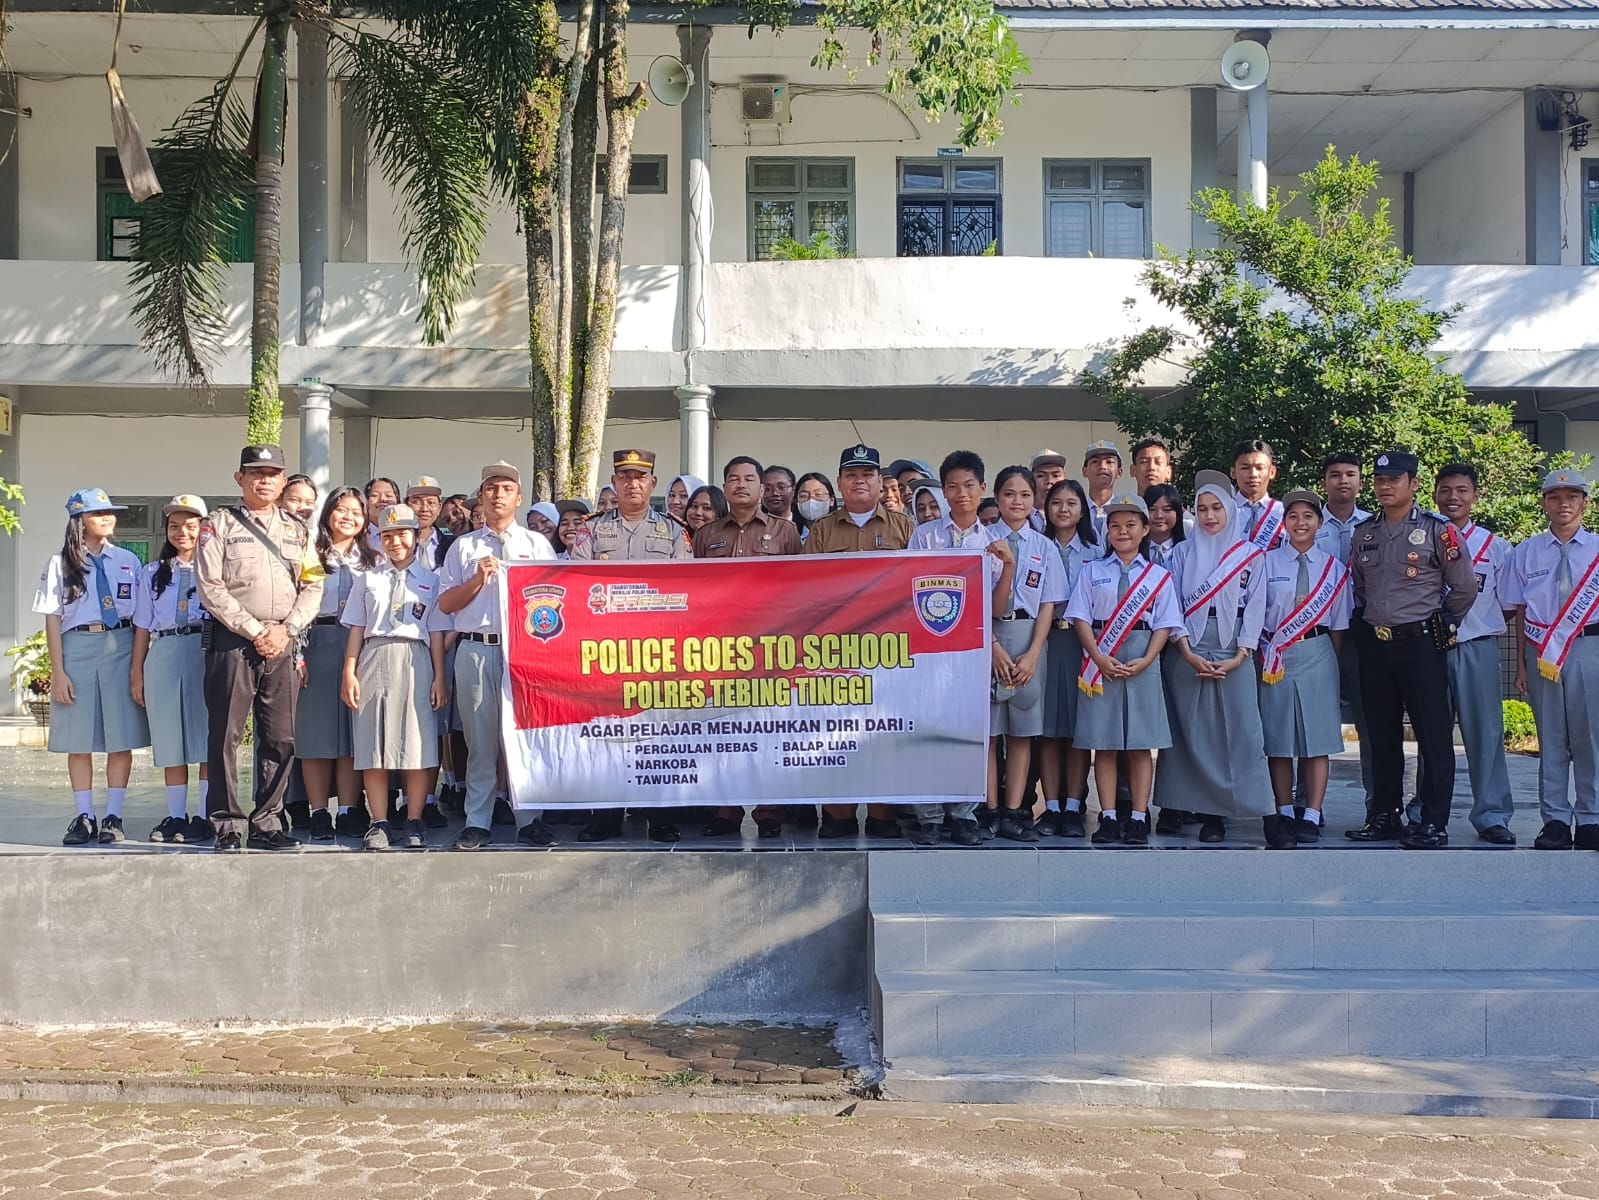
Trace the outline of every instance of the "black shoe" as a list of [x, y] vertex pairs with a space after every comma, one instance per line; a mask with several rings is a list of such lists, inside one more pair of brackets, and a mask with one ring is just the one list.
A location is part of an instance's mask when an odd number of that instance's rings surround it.
[[1111, 813], [1102, 811], [1099, 816], [1098, 826], [1090, 841], [1097, 845], [1108, 845], [1118, 843], [1121, 839], [1121, 832], [1120, 825], [1116, 817]]
[[243, 851], [243, 840], [238, 833], [227, 833], [215, 838], [215, 850], [219, 852], [234, 853]]
[[821, 819], [817, 836], [822, 839], [856, 838], [860, 831], [857, 818], [836, 818], [824, 813]]
[[1516, 838], [1514, 834], [1507, 826], [1500, 825], [1486, 828], [1479, 831], [1477, 836], [1480, 840], [1493, 845], [1512, 846], [1516, 845]]
[[497, 799], [494, 801], [491, 825], [512, 826], [516, 825], [515, 813], [507, 799]]
[[169, 817], [165, 819], [151, 832], [149, 840], [154, 843], [181, 843], [185, 840], [184, 835], [188, 825], [187, 819], [183, 817]]
[[1368, 817], [1364, 825], [1356, 829], [1345, 830], [1344, 836], [1350, 840], [1365, 842], [1384, 842], [1400, 840], [1404, 835], [1400, 813], [1392, 813]]
[[1573, 845], [1571, 826], [1563, 822], [1551, 821], [1545, 824], [1535, 839], [1534, 848], [1540, 850], [1570, 850]]
[[1061, 815], [1058, 810], [1046, 810], [1044, 814], [1040, 817], [1034, 828], [1040, 837], [1052, 837], [1059, 836], [1060, 830], [1060, 819]]
[[298, 800], [284, 804], [284, 818], [292, 830], [303, 830], [310, 824], [311, 814], [308, 800]]
[[956, 819], [951, 822], [950, 840], [955, 845], [963, 847], [972, 847], [981, 845], [984, 840], [981, 829], [973, 819]]
[[488, 844], [492, 841], [492, 834], [490, 830], [468, 825], [461, 832], [453, 844], [453, 849], [465, 851], [475, 851]]
[[79, 813], [71, 822], [62, 840], [63, 846], [79, 846], [97, 842], [100, 827], [93, 816]]
[[199, 814], [188, 820], [184, 835], [185, 844], [198, 845], [213, 841], [216, 835], [214, 826], [208, 818]]
[[1599, 850], [1599, 824], [1579, 824], [1576, 828], [1573, 844], [1575, 849], [1586, 850]]
[[907, 836], [911, 844], [920, 847], [935, 847], [940, 844], [942, 823], [918, 822], [909, 829]]
[[1183, 829], [1184, 813], [1180, 810], [1162, 807], [1156, 822], [1154, 831], [1157, 835], [1166, 836], [1180, 835]]
[[407, 820], [402, 844], [405, 849], [423, 849], [426, 845], [426, 834], [422, 820], [417, 820]]
[[1400, 844], [1406, 849], [1426, 850], [1448, 848], [1448, 836], [1446, 830], [1430, 823], [1422, 823], [1412, 832], [1407, 833]]
[[620, 838], [623, 834], [621, 811], [617, 810], [600, 810], [595, 812], [591, 820], [578, 835], [577, 841], [587, 843], [601, 842]]
[[719, 816], [711, 819], [701, 830], [702, 836], [714, 838], [720, 837], [737, 836], [741, 833], [742, 825], [742, 818], [737, 820]]
[[333, 819], [327, 809], [319, 809], [312, 812], [310, 820], [310, 838], [314, 841], [333, 841], [335, 837], [335, 827]]
[[974, 818], [985, 836], [985, 840], [990, 839], [995, 835], [1000, 819], [999, 809], [984, 807], [977, 808]]
[[362, 840], [364, 850], [371, 851], [387, 851], [391, 846], [391, 841], [389, 835], [389, 826], [387, 821], [373, 821], [369, 827]]
[[427, 828], [435, 829], [445, 827], [448, 823], [448, 819], [436, 802], [424, 804], [421, 822]]
[[1036, 843], [1039, 839], [1039, 835], [1034, 828], [1031, 813], [1024, 809], [1006, 809], [1000, 818], [997, 831], [998, 836], [1005, 839], [1023, 843]]
[[1061, 817], [1059, 835], [1063, 838], [1081, 839], [1087, 836], [1083, 814], [1080, 808], [1076, 810], [1062, 810]]
[[252, 830], [247, 839], [247, 848], [251, 850], [282, 851], [296, 851], [301, 849], [301, 842], [280, 830], [263, 833], [259, 833]]
[[818, 827], [818, 811], [815, 806], [805, 805], [790, 808], [788, 820], [796, 829], [813, 829]]
[[1132, 846], [1147, 846], [1149, 842], [1149, 824], [1146, 813], [1144, 820], [1130, 818], [1122, 827], [1122, 844]]
[[1202, 818], [1198, 839], [1201, 843], [1212, 844], [1222, 842], [1226, 837], [1226, 828], [1224, 819], [1216, 816], [1206, 814]]
[[898, 839], [903, 836], [897, 820], [893, 818], [879, 818], [867, 817], [865, 824], [865, 832], [867, 836], [886, 839]]
[[100, 845], [113, 845], [125, 842], [126, 838], [122, 820], [119, 816], [107, 815], [100, 824], [98, 839]]
[[660, 843], [669, 844], [678, 842], [682, 836], [677, 824], [669, 822], [649, 822], [647, 830], [649, 840]]
[[766, 820], [756, 822], [758, 839], [776, 839], [782, 837], [782, 823], [777, 820]]
[[1313, 822], [1307, 819], [1298, 819], [1295, 824], [1295, 834], [1298, 844], [1315, 844], [1321, 840], [1322, 827], [1320, 822]]
[[557, 838], [543, 819], [535, 819], [520, 828], [517, 833], [517, 841], [523, 844], [538, 847], [547, 847], [556, 844]]
[[437, 800], [441, 811], [447, 815], [462, 815], [464, 811], [465, 789], [459, 785], [446, 785], [439, 791]]
[[1297, 848], [1297, 830], [1298, 822], [1293, 818], [1274, 814], [1263, 818], [1263, 828], [1266, 847], [1275, 850]]
[[351, 807], [350, 809], [339, 812], [334, 821], [335, 830], [339, 835], [362, 838], [370, 826], [370, 818], [364, 807]]

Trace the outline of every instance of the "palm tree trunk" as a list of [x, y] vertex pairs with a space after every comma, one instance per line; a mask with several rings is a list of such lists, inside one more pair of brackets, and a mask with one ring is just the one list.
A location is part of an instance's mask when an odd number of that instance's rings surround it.
[[266, 10], [267, 22], [257, 94], [255, 121], [256, 143], [255, 167], [256, 213], [252, 298], [251, 381], [247, 405], [247, 437], [250, 444], [280, 444], [282, 433], [282, 406], [279, 390], [280, 292], [282, 213], [282, 184], [287, 73], [287, 47], [291, 21], [289, 0], [269, 0]]

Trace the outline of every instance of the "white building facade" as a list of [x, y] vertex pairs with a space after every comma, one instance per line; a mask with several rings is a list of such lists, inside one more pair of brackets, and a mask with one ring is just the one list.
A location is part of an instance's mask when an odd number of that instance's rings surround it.
[[[1136, 284], [1142, 262], [1160, 246], [1182, 251], [1210, 236], [1187, 206], [1199, 187], [1235, 187], [1240, 97], [1220, 86], [1219, 59], [1240, 36], [1269, 47], [1267, 171], [1285, 189], [1331, 145], [1379, 161], [1392, 218], [1417, 265], [1412, 286], [1435, 303], [1463, 305], [1443, 344], [1476, 395], [1509, 403], [1544, 447], [1599, 453], [1599, 139], [1588, 146], [1584, 118], [1599, 116], [1599, 0], [1296, 0], [1010, 0], [1008, 16], [1032, 68], [996, 146], [957, 154], [949, 122], [933, 126], [882, 97], [873, 71], [851, 78], [810, 67], [817, 37], [801, 26], [778, 38], [638, 4], [631, 42], [636, 78], [664, 53], [695, 59], [697, 83], [683, 106], [651, 105], [638, 122], [607, 446], [655, 447], [663, 478], [740, 454], [830, 472], [840, 447], [861, 437], [888, 455], [931, 458], [967, 446], [998, 467], [1047, 445], [1070, 455], [1115, 429], [1101, 403], [1074, 386], [1077, 373], [1111, 342], [1160, 314]], [[181, 491], [227, 497], [240, 439], [247, 366], [249, 266], [232, 267], [232, 335], [211, 406], [156, 373], [130, 319], [125, 254], [133, 207], [115, 169], [104, 81], [116, 6], [14, 2], [0, 92], [0, 395], [12, 401], [12, 431], [0, 439], [0, 473], [26, 488], [22, 535], [0, 540], [0, 640], [27, 636], [33, 580], [59, 541], [65, 495], [94, 484], [133, 504], [123, 538], [141, 550], [159, 510], [136, 507]], [[495, 217], [472, 296], [447, 347], [423, 346], [395, 210], [338, 86], [295, 64], [286, 182], [282, 375], [290, 465], [302, 455], [299, 403], [332, 405], [325, 442], [313, 420], [303, 451], [334, 483], [429, 473], [465, 491], [485, 456], [530, 459], [524, 269], [514, 214]], [[126, 17], [118, 68], [146, 134], [157, 132], [224, 73], [251, 25], [235, 5], [178, 2]], [[847, 261], [765, 262], [773, 237], [831, 231], [854, 256]], [[322, 279], [322, 318], [302, 314], [301, 285]], [[688, 175], [706, 169], [708, 202], [685, 204]], [[777, 89], [776, 120], [757, 102]]]

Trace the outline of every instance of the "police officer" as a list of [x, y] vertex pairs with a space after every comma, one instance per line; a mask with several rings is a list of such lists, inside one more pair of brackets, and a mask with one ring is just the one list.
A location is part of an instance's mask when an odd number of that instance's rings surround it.
[[[294, 750], [295, 644], [315, 617], [321, 601], [321, 575], [306, 522], [276, 505], [285, 484], [285, 462], [281, 448], [274, 445], [245, 446], [234, 478], [241, 489], [241, 503], [216, 510], [202, 523], [196, 557], [196, 582], [203, 608], [210, 616], [204, 668], [204, 693], [208, 711], [209, 817], [217, 833], [216, 850], [239, 851], [247, 841], [250, 849], [298, 850], [299, 842], [282, 831], [282, 812]], [[239, 804], [236, 758], [246, 716], [253, 711], [257, 769], [253, 811], [246, 815]]]
[[[1373, 486], [1381, 511], [1355, 528], [1350, 566], [1355, 592], [1361, 692], [1371, 736], [1374, 791], [1365, 826], [1345, 832], [1354, 841], [1400, 841], [1408, 849], [1445, 848], [1455, 773], [1447, 648], [1475, 599], [1479, 584], [1459, 535], [1447, 521], [1416, 506], [1418, 459], [1407, 452], [1391, 451], [1376, 458]], [[1403, 720], [1408, 713], [1425, 767], [1420, 793], [1421, 825], [1407, 834], [1403, 830]]]
[[[617, 498], [617, 509], [597, 515], [587, 523], [587, 535], [574, 538], [568, 554], [571, 561], [614, 560], [668, 561], [691, 558], [691, 550], [677, 522], [663, 511], [652, 506], [651, 500], [657, 482], [655, 474], [656, 454], [649, 450], [629, 449], [614, 452], [612, 485]], [[588, 826], [579, 835], [580, 842], [606, 841], [622, 835], [622, 808], [597, 809]], [[652, 841], [673, 843], [680, 839], [677, 809], [649, 809], [648, 834]]]

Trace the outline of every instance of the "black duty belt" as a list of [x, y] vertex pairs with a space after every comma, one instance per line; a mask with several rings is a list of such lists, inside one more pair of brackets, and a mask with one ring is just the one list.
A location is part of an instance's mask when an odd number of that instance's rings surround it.
[[163, 630], [155, 631], [152, 636], [156, 639], [200, 633], [202, 628], [200, 624], [190, 624]]
[[105, 623], [95, 622], [73, 627], [64, 631], [68, 633], [76, 633], [80, 632], [97, 633], [119, 630], [128, 627], [131, 623], [131, 619], [124, 619], [115, 623]]
[[1425, 620], [1390, 626], [1380, 625], [1368, 622], [1376, 638], [1381, 641], [1403, 641], [1428, 634], [1428, 626]]
[[474, 642], [493, 647], [501, 645], [502, 639], [501, 634], [489, 633], [464, 632], [459, 635], [462, 640]]

